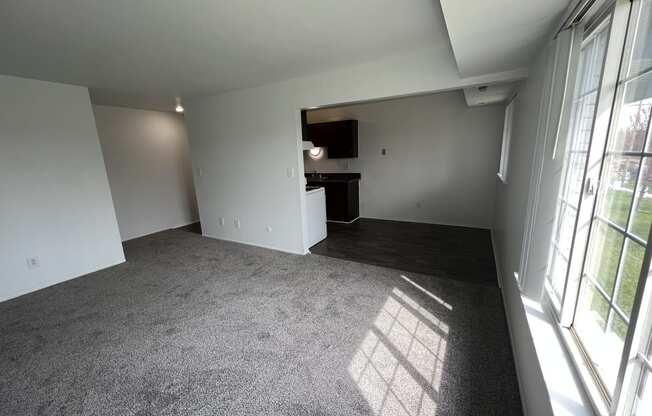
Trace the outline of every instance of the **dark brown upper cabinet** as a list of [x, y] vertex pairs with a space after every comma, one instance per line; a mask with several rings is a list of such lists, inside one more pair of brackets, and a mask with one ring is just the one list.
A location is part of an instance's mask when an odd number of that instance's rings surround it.
[[340, 121], [307, 124], [307, 137], [304, 136], [304, 140], [309, 140], [313, 142], [316, 147], [327, 147], [328, 158], [336, 159], [337, 158], [354, 158], [358, 157], [358, 124], [357, 120], [342, 120]]

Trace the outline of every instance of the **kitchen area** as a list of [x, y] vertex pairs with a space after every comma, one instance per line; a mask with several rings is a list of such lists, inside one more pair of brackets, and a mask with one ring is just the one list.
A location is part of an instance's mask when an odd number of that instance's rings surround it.
[[340, 120], [315, 123], [309, 123], [307, 111], [303, 110], [301, 114], [305, 166], [307, 230], [309, 248], [327, 238], [327, 222], [334, 222], [346, 224], [352, 223], [359, 218], [359, 183], [361, 176], [359, 172], [330, 172], [308, 166], [310, 160], [317, 161], [324, 159], [341, 162], [343, 166], [348, 166], [347, 159], [358, 158], [358, 125], [357, 120]]
[[304, 237], [311, 253], [422, 274], [432, 274], [434, 270], [440, 275], [466, 280], [495, 282], [490, 237], [487, 231], [492, 225], [496, 175], [504, 117], [504, 105], [474, 105], [461, 90], [383, 100], [311, 108], [301, 113], [306, 201], [308, 223]]

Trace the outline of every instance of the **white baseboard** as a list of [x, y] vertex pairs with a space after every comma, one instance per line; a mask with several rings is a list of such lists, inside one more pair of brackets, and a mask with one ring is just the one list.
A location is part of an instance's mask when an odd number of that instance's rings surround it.
[[121, 260], [88, 272], [64, 278], [61, 280], [48, 284], [41, 286], [35, 287], [18, 292], [13, 295], [6, 297], [0, 298], [0, 303], [23, 296], [61, 283], [85, 276], [89, 274], [93, 273], [113, 267], [126, 262], [124, 255]]
[[351, 224], [361, 218], [359, 216], [354, 219], [350, 221], [341, 221], [331, 220], [327, 220], [327, 222], [336, 223], [347, 224]]
[[500, 268], [499, 259], [497, 255], [495, 237], [493, 228], [492, 228], [488, 231], [490, 231], [490, 236], [492, 247], [493, 256], [496, 269], [497, 281], [498, 285], [501, 290], [501, 294], [502, 292], [503, 282], [502, 269]]
[[491, 241], [498, 283], [501, 295], [501, 299], [506, 320], [511, 349], [514, 361], [514, 365], [519, 389], [519, 393], [523, 415], [528, 416], [527, 408], [523, 392], [525, 391], [522, 379], [523, 375], [518, 365], [519, 361], [518, 354], [514, 340], [511, 318], [505, 301], [506, 298], [504, 294], [502, 270], [500, 267], [499, 259], [497, 253], [497, 247], [495, 241], [494, 231], [492, 227], [490, 230]]
[[159, 232], [165, 231], [182, 227], [196, 223], [201, 221], [198, 219], [183, 223], [173, 226], [167, 226], [148, 231], [144, 233], [133, 235], [135, 236], [130, 236], [125, 239], [122, 239], [122, 242], [124, 242], [139, 238], [158, 233]]
[[228, 238], [215, 236], [204, 232], [202, 235], [205, 237], [230, 242], [251, 246], [256, 247], [277, 251], [285, 253], [299, 255], [303, 255], [310, 254], [309, 249], [304, 252], [293, 251], [269, 245], [259, 244], [241, 240], [230, 239]]
[[372, 219], [389, 221], [404, 222], [422, 224], [438, 225], [447, 226], [452, 226], [468, 228], [480, 229], [487, 230], [492, 230], [488, 227], [471, 224], [452, 223], [446, 222], [419, 221], [413, 219], [391, 218], [383, 218], [379, 217], [365, 216], [362, 215], [358, 218], [363, 219]]

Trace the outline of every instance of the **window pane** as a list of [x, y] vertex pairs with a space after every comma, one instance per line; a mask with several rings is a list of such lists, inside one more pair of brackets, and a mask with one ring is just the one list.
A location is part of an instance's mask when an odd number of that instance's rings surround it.
[[[588, 279], [585, 279], [584, 282], [580, 304], [580, 308], [578, 308], [578, 315], [576, 322], [577, 328], [585, 328], [592, 331], [594, 328], [601, 333], [604, 331], [608, 314], [609, 306], [604, 297]], [[583, 322], [587, 325], [577, 325], [577, 324]], [[579, 333], [584, 331], [578, 330]]]
[[559, 248], [562, 253], [568, 258], [570, 254], [571, 244], [575, 224], [576, 216], [576, 210], [570, 206], [566, 206], [564, 211], [564, 215], [561, 222], [559, 232]]
[[609, 328], [605, 331], [609, 308], [609, 304], [605, 299], [588, 280], [584, 278], [584, 283], [577, 314], [575, 320], [574, 327], [591, 362], [598, 372], [608, 390], [613, 392], [622, 351], [622, 342], [617, 332], [623, 331], [617, 327], [623, 322], [614, 317], [613, 322], [609, 324]]
[[609, 324], [609, 333], [616, 336], [612, 341], [618, 345], [620, 350], [622, 349], [626, 335], [627, 335], [628, 325], [617, 313], [612, 310], [611, 321]]
[[579, 85], [579, 95], [583, 95], [590, 91], [597, 90], [599, 83], [602, 71], [601, 71], [604, 58], [604, 54], [607, 46], [608, 32], [605, 28], [598, 33], [582, 50], [580, 57], [579, 72], [581, 81]]
[[629, 226], [629, 231], [633, 234], [646, 241], [652, 221], [652, 159], [646, 157], [643, 163], [637, 189], [637, 197], [634, 204], [631, 222]]
[[588, 149], [592, 130], [598, 92], [595, 90], [579, 100], [578, 105], [578, 110], [576, 124], [574, 127], [576, 128], [573, 150], [584, 150]]
[[[611, 150], [616, 152], [627, 151], [641, 152], [643, 148], [650, 119], [650, 111], [652, 104], [650, 98], [652, 95], [652, 72], [642, 76], [623, 84], [623, 90], [621, 107], [618, 111], [618, 116], [613, 145], [609, 146]], [[651, 147], [648, 142], [648, 149]]]
[[591, 237], [591, 247], [587, 265], [588, 274], [597, 279], [601, 287], [606, 293], [611, 294], [613, 289], [619, 260], [620, 253], [623, 242], [623, 235], [617, 231], [600, 221], [595, 221], [594, 227]]
[[601, 192], [600, 215], [612, 222], [624, 228], [627, 222], [630, 206], [633, 198], [634, 188], [638, 173], [640, 161], [640, 157], [630, 156], [610, 156], [605, 161], [605, 169], [601, 186]]
[[564, 199], [568, 201], [575, 206], [577, 206], [579, 202], [581, 193], [583, 176], [587, 158], [587, 154], [585, 150], [584, 152], [572, 153], [568, 160], [568, 164], [566, 188], [564, 191]]
[[619, 286], [616, 297], [616, 304], [630, 317], [642, 265], [645, 249], [639, 244], [629, 239], [627, 239], [623, 255], [623, 262], [620, 279]]
[[642, 8], [637, 23], [637, 30], [632, 53], [632, 59], [628, 73], [628, 75], [634, 75], [642, 72], [646, 69], [652, 67], [652, 38], [651, 11], [650, 2], [642, 1], [640, 7]]
[[612, 310], [607, 332], [601, 339], [600, 354], [596, 366], [602, 378], [610, 392], [613, 392], [619, 369], [622, 358], [622, 353], [624, 345], [624, 340], [627, 334], [628, 327], [626, 322]]
[[552, 263], [551, 267], [550, 278], [551, 283], [554, 294], [557, 301], [561, 301], [563, 294], [564, 284], [566, 276], [568, 265], [567, 261], [559, 254], [557, 250], [553, 246], [553, 254], [551, 259]]
[[[614, 145], [614, 150], [636, 151], [640, 152], [645, 141], [650, 119], [650, 112], [652, 104], [652, 73], [648, 73], [623, 84], [622, 106], [619, 110], [615, 140]], [[650, 143], [648, 143], [647, 150], [650, 150]]]

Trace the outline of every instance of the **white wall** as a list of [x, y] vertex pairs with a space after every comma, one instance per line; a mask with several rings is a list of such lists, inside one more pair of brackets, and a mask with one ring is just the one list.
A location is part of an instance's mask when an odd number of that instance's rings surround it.
[[188, 224], [198, 220], [197, 207], [190, 160], [188, 140], [183, 116], [171, 113], [105, 106], [93, 106], [95, 119], [104, 157], [122, 241]]
[[[498, 267], [502, 282], [503, 297], [513, 343], [516, 365], [519, 375], [521, 394], [528, 415], [552, 415], [552, 407], [567, 407], [571, 392], [555, 390], [555, 385], [546, 387], [544, 378], [556, 372], [562, 374], [567, 363], [557, 362], [557, 368], [540, 368], [542, 350], [537, 352], [523, 302], [523, 297], [539, 301], [542, 289], [559, 180], [560, 161], [551, 159], [558, 129], [571, 37], [570, 32], [566, 31], [544, 46], [530, 69], [530, 78], [519, 86], [516, 102], [507, 185], [497, 181], [494, 239]], [[538, 319], [553, 328], [552, 322], [546, 313], [539, 313]], [[515, 272], [520, 274], [520, 286], [514, 278]], [[525, 236], [532, 232], [531, 245]], [[526, 252], [530, 254], [529, 262], [525, 256]], [[582, 407], [577, 400], [576, 408]]]
[[[369, 100], [453, 89], [484, 82], [508, 80], [523, 76], [523, 72], [495, 74], [480, 78], [460, 79], [448, 44], [437, 48], [426, 49], [333, 71], [249, 89], [231, 91], [219, 95], [186, 101], [186, 119], [189, 131], [200, 215], [205, 235], [305, 254], [307, 248], [304, 240], [302, 208], [305, 204], [302, 175], [303, 171], [303, 157], [301, 149], [300, 109], [315, 106]], [[241, 219], [241, 229], [234, 228], [234, 217]], [[219, 226], [219, 217], [225, 217], [225, 226]], [[268, 225], [272, 227], [272, 232], [265, 231]]]
[[[494, 181], [497, 170], [504, 113], [504, 105], [468, 108], [461, 90], [385, 101], [313, 110], [308, 112], [309, 123], [349, 119], [358, 119], [359, 150], [358, 158], [344, 159], [329, 159], [325, 156], [318, 160], [311, 159], [304, 151], [305, 172], [361, 172], [360, 193], [360, 213], [361, 217], [492, 228], [495, 188]], [[387, 149], [387, 155], [381, 155], [382, 148]]]
[[[123, 262], [124, 257], [103, 159], [87, 89], [79, 87], [4, 76], [0, 77], [0, 190], [0, 300], [4, 300], [69, 279]], [[27, 268], [27, 258], [38, 257], [40, 267], [32, 269]]]
[[502, 285], [503, 299], [513, 347], [514, 358], [519, 378], [520, 393], [527, 415], [551, 415], [552, 411], [546, 386], [543, 377], [520, 295], [520, 290], [512, 274], [518, 270], [527, 202], [533, 150], [536, 137], [539, 106], [545, 64], [540, 57], [530, 72], [530, 78], [520, 86], [516, 103], [511, 141], [508, 178], [508, 183], [504, 184], [496, 178], [496, 198], [495, 221], [493, 233], [498, 272]]

